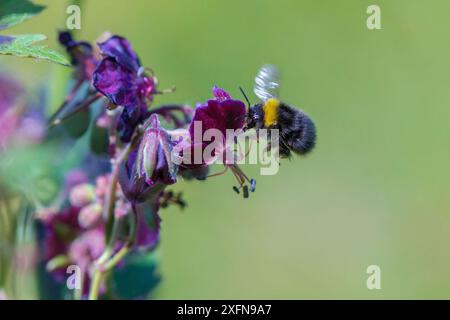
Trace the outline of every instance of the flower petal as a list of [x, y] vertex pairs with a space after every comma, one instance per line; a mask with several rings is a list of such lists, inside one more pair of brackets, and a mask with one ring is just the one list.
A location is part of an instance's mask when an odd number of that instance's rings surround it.
[[128, 40], [122, 37], [115, 35], [99, 45], [100, 48], [103, 54], [109, 57], [114, 58], [117, 63], [125, 67], [130, 71], [137, 73], [141, 65], [138, 57]]
[[148, 202], [136, 205], [136, 212], [138, 216], [137, 229], [137, 247], [143, 249], [152, 249], [158, 244], [160, 235], [160, 224], [161, 220], [158, 214], [157, 210], [157, 206], [152, 205]]
[[[217, 129], [224, 133], [226, 128], [221, 109], [220, 104], [217, 100], [208, 100], [207, 105], [201, 105], [196, 107], [193, 119], [189, 128], [190, 133], [192, 141], [197, 143], [200, 141], [195, 141], [196, 136], [202, 137], [202, 134], [209, 129]], [[201, 122], [201, 132], [196, 132], [199, 124], [195, 122]]]
[[214, 86], [212, 90], [213, 92], [213, 94], [216, 100], [220, 102], [230, 99], [232, 99], [228, 92], [227, 92], [221, 88], [216, 86]]
[[220, 104], [224, 119], [225, 119], [225, 127], [228, 129], [233, 129], [235, 130], [240, 129], [245, 125], [246, 107], [242, 101], [229, 99], [224, 101]]
[[127, 107], [134, 106], [137, 102], [136, 85], [136, 76], [131, 72], [118, 63], [112, 58], [106, 58], [101, 61], [94, 73], [93, 86], [107, 97], [116, 105], [121, 105]]
[[133, 107], [128, 107], [123, 110], [118, 122], [117, 127], [121, 141], [126, 143], [130, 141], [136, 127], [141, 123], [147, 118], [149, 113], [145, 104], [137, 105]]

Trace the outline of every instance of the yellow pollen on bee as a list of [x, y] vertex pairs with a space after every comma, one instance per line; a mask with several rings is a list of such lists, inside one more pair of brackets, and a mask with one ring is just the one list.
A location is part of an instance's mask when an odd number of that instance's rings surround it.
[[264, 115], [264, 126], [266, 127], [270, 127], [276, 124], [277, 123], [278, 113], [278, 108], [280, 104], [280, 101], [274, 98], [270, 98], [264, 103], [263, 107]]

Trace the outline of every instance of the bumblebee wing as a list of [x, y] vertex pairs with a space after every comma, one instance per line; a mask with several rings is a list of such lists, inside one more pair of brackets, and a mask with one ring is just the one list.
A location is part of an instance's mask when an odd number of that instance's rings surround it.
[[255, 79], [254, 94], [262, 100], [266, 100], [270, 98], [278, 98], [279, 94], [279, 72], [277, 67], [273, 65], [264, 65], [259, 71]]

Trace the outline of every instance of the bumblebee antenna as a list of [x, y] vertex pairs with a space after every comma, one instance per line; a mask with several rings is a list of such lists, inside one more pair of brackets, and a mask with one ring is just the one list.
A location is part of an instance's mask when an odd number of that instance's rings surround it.
[[239, 88], [245, 99], [248, 105], [249, 110], [251, 106], [251, 104], [249, 100], [242, 87], [240, 85]]

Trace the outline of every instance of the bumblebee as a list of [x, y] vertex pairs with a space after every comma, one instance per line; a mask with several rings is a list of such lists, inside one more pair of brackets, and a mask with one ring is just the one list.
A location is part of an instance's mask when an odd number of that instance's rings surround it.
[[276, 67], [272, 65], [266, 65], [261, 68], [255, 79], [254, 93], [261, 99], [261, 102], [251, 107], [249, 102], [243, 91], [243, 93], [249, 105], [246, 122], [245, 129], [255, 128], [256, 130], [263, 129], [279, 129], [279, 153], [282, 158], [290, 157], [292, 152], [299, 155], [304, 155], [310, 152], [314, 148], [316, 140], [316, 132], [315, 125], [311, 118], [302, 111], [292, 106], [285, 104], [278, 99], [279, 87], [279, 73]]

